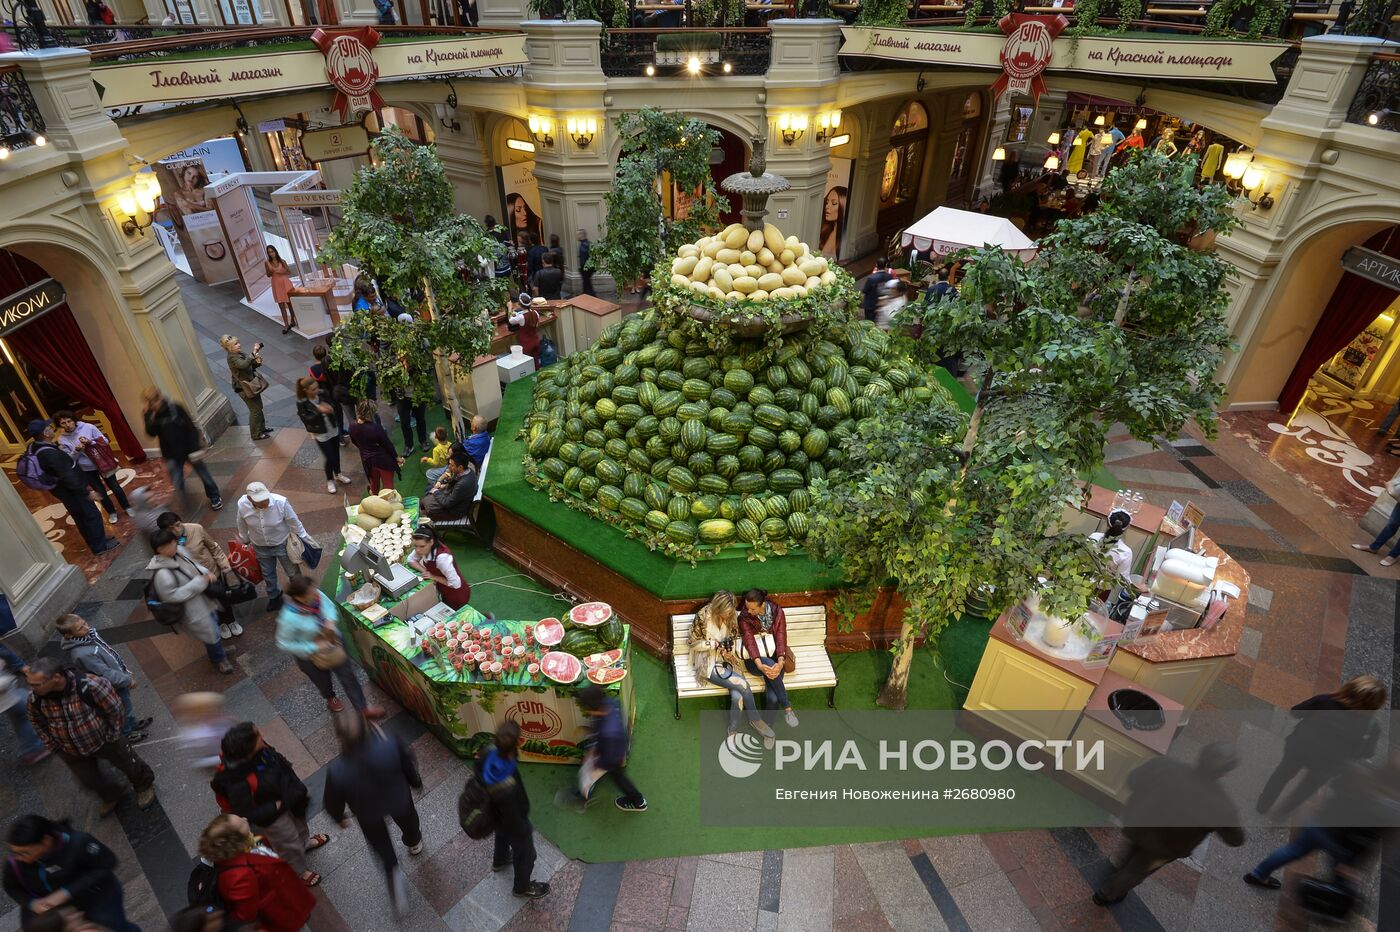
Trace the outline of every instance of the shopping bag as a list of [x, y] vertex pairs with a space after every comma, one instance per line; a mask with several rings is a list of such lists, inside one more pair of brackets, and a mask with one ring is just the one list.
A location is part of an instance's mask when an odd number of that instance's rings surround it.
[[302, 539], [302, 562], [311, 569], [316, 569], [321, 560], [323, 555], [323, 549], [309, 539]]
[[117, 471], [119, 464], [111, 447], [105, 440], [90, 442], [82, 450], [96, 467], [101, 476], [109, 476]]
[[257, 557], [252, 547], [237, 540], [231, 540], [228, 546], [230, 564], [236, 574], [242, 578], [255, 585], [262, 582], [263, 577]]
[[580, 768], [578, 776], [578, 791], [583, 800], [587, 800], [591, 795], [593, 788], [606, 773], [598, 764], [596, 752], [590, 751], [585, 757]]

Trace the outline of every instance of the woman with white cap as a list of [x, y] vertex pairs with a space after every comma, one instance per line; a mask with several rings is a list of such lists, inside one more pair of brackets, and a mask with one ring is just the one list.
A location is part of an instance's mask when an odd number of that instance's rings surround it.
[[509, 330], [514, 333], [523, 351], [534, 359], [538, 365], [538, 355], [541, 339], [538, 329], [540, 322], [540, 309], [545, 306], [545, 298], [533, 298], [526, 292], [521, 292], [517, 298], [517, 306], [507, 319]]

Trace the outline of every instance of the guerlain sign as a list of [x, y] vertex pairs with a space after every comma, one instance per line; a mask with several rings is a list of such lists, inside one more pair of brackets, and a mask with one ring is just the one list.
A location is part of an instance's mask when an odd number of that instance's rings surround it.
[[49, 278], [0, 300], [0, 338], [24, 325], [31, 322], [64, 303], [66, 295], [62, 285]]

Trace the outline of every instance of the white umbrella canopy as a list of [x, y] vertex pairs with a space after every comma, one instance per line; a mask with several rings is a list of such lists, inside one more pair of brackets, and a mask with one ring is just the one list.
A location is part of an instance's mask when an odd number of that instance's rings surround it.
[[947, 207], [939, 207], [905, 229], [901, 237], [901, 245], [937, 255], [947, 255], [967, 247], [997, 246], [1026, 260], [1033, 258], [1037, 250], [1036, 244], [1006, 218]]

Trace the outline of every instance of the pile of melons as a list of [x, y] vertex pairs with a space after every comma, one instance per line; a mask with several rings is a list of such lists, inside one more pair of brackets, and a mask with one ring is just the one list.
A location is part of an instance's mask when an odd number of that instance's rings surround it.
[[716, 235], [703, 237], [695, 243], [681, 246], [671, 264], [671, 284], [678, 288], [686, 288], [714, 300], [735, 302], [791, 299], [804, 297], [814, 288], [833, 285], [837, 279], [826, 258], [814, 253], [794, 235], [785, 238], [774, 224], [765, 224], [763, 230], [750, 231], [743, 224], [734, 223]]

